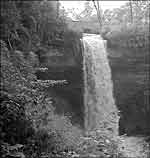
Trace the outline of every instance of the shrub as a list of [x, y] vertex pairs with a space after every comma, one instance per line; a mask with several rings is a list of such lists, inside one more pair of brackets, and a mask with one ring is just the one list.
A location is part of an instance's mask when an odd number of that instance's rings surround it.
[[[1, 65], [1, 95], [0, 102], [1, 100], [0, 113], [1, 120], [0, 125], [1, 135], [0, 135], [2, 142], [1, 146], [6, 143], [11, 147], [12, 146], [19, 143], [24, 145], [24, 153], [31, 158], [40, 157], [42, 152], [49, 153], [53, 152], [55, 150], [59, 152], [66, 149], [75, 149], [80, 136], [82, 132], [76, 127], [72, 126], [71, 122], [67, 117], [54, 114], [54, 109], [53, 105], [52, 98], [47, 96], [44, 92], [45, 86], [51, 86], [56, 83], [54, 81], [46, 82], [46, 83], [36, 79], [35, 73], [35, 69], [25, 58], [24, 53], [17, 51], [10, 51], [5, 47], [5, 43], [1, 41], [1, 58], [2, 56]], [[7, 154], [4, 151], [3, 155]], [[32, 54], [34, 59], [33, 52]]]

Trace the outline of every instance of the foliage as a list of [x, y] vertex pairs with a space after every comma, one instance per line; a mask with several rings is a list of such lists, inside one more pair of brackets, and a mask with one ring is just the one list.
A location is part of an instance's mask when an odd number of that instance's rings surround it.
[[58, 37], [61, 36], [65, 26], [64, 20], [61, 18], [56, 18], [55, 13], [55, 9], [52, 4], [56, 2], [44, 1], [22, 1], [18, 0], [20, 1], [1, 1], [1, 13], [2, 11], [1, 18], [2, 23], [1, 26], [1, 39], [7, 43], [8, 43], [9, 48], [24, 51], [36, 50], [41, 45], [45, 45], [49, 44], [53, 40]]
[[76, 8], [68, 9], [67, 8], [66, 17], [68, 14], [72, 14], [70, 15], [76, 20], [80, 20], [81, 21], [91, 16], [92, 12], [93, 12], [93, 8], [90, 4], [90, 1], [85, 1], [84, 4], [84, 10], [79, 13], [76, 12]]
[[[61, 116], [54, 113], [55, 109], [53, 105], [53, 97], [45, 94], [44, 90], [46, 87], [65, 84], [66, 80], [60, 81], [51, 80], [45, 81], [37, 80], [35, 72], [40, 69], [44, 72], [44, 69], [39, 68], [40, 64], [41, 54], [47, 53], [51, 47], [57, 47], [61, 45], [64, 49], [63, 53], [67, 56], [74, 57], [80, 65], [82, 59], [80, 42], [81, 34], [68, 29], [66, 25], [64, 16], [56, 14], [56, 11], [53, 5], [54, 1], [20, 1], [22, 0], [14, 1], [5, 1], [3, 0], [0, 2], [1, 6], [1, 23], [0, 27], [1, 39], [0, 43], [1, 47], [1, 78], [0, 88], [1, 92], [0, 101], [0, 144], [1, 148], [0, 153], [4, 158], [10, 157], [33, 158], [39, 158], [49, 156], [49, 157], [53, 154], [62, 153], [63, 151], [74, 150], [79, 153], [86, 152], [87, 150], [94, 153], [96, 149], [103, 150], [104, 154], [112, 156], [118, 153], [117, 148], [117, 142], [110, 138], [100, 134], [102, 137], [95, 136], [89, 144], [85, 141], [79, 140], [82, 134], [81, 130], [71, 124], [71, 121], [65, 116]], [[126, 43], [129, 36], [134, 38], [136, 33], [135, 29], [141, 30], [140, 38], [142, 36], [141, 40], [145, 39], [144, 46], [147, 46], [149, 37], [147, 38], [145, 29], [135, 28], [133, 24], [133, 28], [129, 29], [118, 31], [116, 36], [114, 32], [105, 38], [109, 37], [111, 41], [116, 41], [121, 46], [125, 46], [121, 44]], [[85, 10], [82, 13], [84, 17], [91, 15], [92, 8], [88, 5], [88, 1], [85, 6]], [[100, 144], [95, 144], [97, 139]], [[112, 30], [109, 26], [107, 30]], [[120, 11], [114, 14], [120, 14]], [[110, 43], [114, 45], [117, 43]], [[128, 36], [124, 36], [128, 33]]]
[[[56, 2], [46, 1], [22, 1], [1, 1], [1, 24], [0, 28], [1, 34], [1, 96], [0, 116], [1, 118], [0, 125], [0, 133], [2, 153], [3, 157], [13, 156], [10, 154], [18, 155], [18, 156], [24, 153], [28, 158], [40, 157], [43, 152], [50, 153], [55, 150], [59, 151], [68, 148], [74, 148], [81, 132], [79, 129], [73, 126], [68, 118], [54, 114], [53, 99], [52, 97], [48, 97], [43, 90], [47, 87], [57, 84], [58, 85], [65, 84], [67, 81], [58, 81], [52, 80], [45, 81], [37, 80], [35, 73], [40, 64], [40, 54], [36, 54], [33, 52], [42, 52], [41, 47], [46, 53], [51, 48], [58, 39], [64, 41], [65, 45], [62, 46], [66, 48], [70, 46], [70, 50], [75, 53], [72, 43], [77, 42], [80, 37], [74, 33], [70, 31], [70, 35], [68, 36], [67, 28], [63, 16], [57, 17], [53, 3]], [[23, 144], [24, 147], [22, 152], [16, 147], [16, 144]], [[67, 43], [69, 37], [72, 42]]]
[[25, 158], [25, 156], [22, 151], [23, 147], [23, 145], [19, 144], [13, 145], [7, 144], [9, 143], [2, 143], [1, 146], [1, 155], [3, 158], [6, 157], [14, 157]]
[[[1, 3], [1, 19], [2, 23], [0, 27], [1, 34], [1, 38], [7, 45], [9, 49], [14, 50], [19, 50], [23, 52], [28, 56], [29, 52], [35, 52], [38, 56], [40, 60], [39, 63], [43, 60], [41, 56], [46, 52], [50, 52], [51, 47], [59, 49], [60, 48], [63, 53], [67, 55], [68, 54], [76, 58], [79, 55], [75, 53], [77, 48], [73, 47], [74, 43], [79, 48], [79, 40], [81, 36], [79, 33], [72, 32], [67, 26], [66, 24], [64, 15], [57, 16], [55, 5], [56, 1], [20, 1], [22, 0], [16, 1], [6, 1], [2, 0]], [[69, 51], [66, 47], [70, 47]], [[70, 33], [70, 36], [66, 36]], [[63, 52], [63, 47], [65, 49]]]
[[[131, 6], [127, 3], [119, 8], [111, 10], [106, 10], [104, 13], [104, 20], [103, 37], [107, 40], [108, 48], [108, 53], [110, 49], [110, 62], [112, 70], [112, 78], [114, 82], [114, 94], [116, 99], [116, 103], [121, 111], [121, 117], [119, 125], [120, 129], [119, 128], [120, 134], [126, 133], [130, 135], [137, 134], [149, 134], [149, 124], [147, 120], [149, 120], [149, 105], [147, 101], [146, 101], [149, 97], [147, 93], [149, 85], [148, 86], [149, 56], [149, 38], [150, 40], [149, 31], [149, 1], [131, 1]], [[132, 7], [132, 20], [131, 16], [130, 7]], [[121, 90], [124, 89], [124, 91]]]
[[149, 46], [149, 36], [148, 31], [149, 33], [149, 27], [138, 27], [135, 25], [131, 25], [125, 28], [123, 27], [120, 28], [116, 28], [116, 30], [111, 31], [105, 34], [104, 37], [105, 38], [108, 40], [108, 47], [116, 47], [134, 49], [136, 50], [140, 48], [144, 50], [148, 50]]
[[[131, 3], [127, 2], [119, 8], [114, 8], [116, 9], [110, 10], [108, 9], [104, 11], [103, 18], [103, 23], [109, 25], [122, 25], [126, 26], [132, 22], [130, 14], [130, 4]], [[142, 24], [148, 24], [149, 22], [149, 1], [133, 1], [131, 2], [132, 4], [133, 20], [133, 24], [141, 25]]]
[[1, 99], [0, 114], [1, 120], [0, 124], [1, 136], [1, 147], [5, 150], [2, 150], [3, 157], [13, 154], [19, 155], [24, 153], [17, 150], [11, 152], [10, 150], [18, 143], [24, 145], [24, 152], [27, 157], [40, 157], [42, 152], [48, 152], [50, 153], [54, 150], [60, 151], [65, 149], [69, 147], [74, 148], [78, 139], [80, 134], [80, 130], [72, 126], [69, 119], [63, 116], [59, 116], [54, 113], [54, 108], [52, 104], [52, 98], [46, 96], [43, 90], [46, 86], [51, 86], [54, 84], [62, 84], [66, 81], [49, 81], [44, 82], [36, 79], [36, 77], [34, 74], [36, 69], [32, 66], [35, 66], [37, 62], [36, 56], [32, 51], [32, 62], [28, 60], [30, 54], [29, 52], [27, 57], [22, 51], [9, 51], [5, 42], [1, 41], [1, 91]]
[[[103, 30], [103, 35], [108, 41], [108, 46], [121, 47], [137, 49], [137, 48], [148, 49], [149, 41], [149, 2], [147, 1], [130, 1], [130, 3], [127, 3], [119, 8], [118, 8], [111, 10], [105, 10], [103, 17], [103, 25], [104, 23]], [[131, 8], [132, 10], [132, 15], [130, 15], [131, 13]]]
[[114, 158], [117, 157], [119, 158], [120, 154], [120, 151], [118, 147], [121, 142], [121, 141], [118, 136], [114, 138], [114, 137], [108, 134], [100, 129], [101, 130], [96, 130], [88, 133], [83, 137], [81, 137], [81, 138], [78, 145], [78, 153], [80, 153], [80, 155], [89, 155], [89, 157], [93, 155], [97, 155], [105, 158], [106, 157], [110, 157]]

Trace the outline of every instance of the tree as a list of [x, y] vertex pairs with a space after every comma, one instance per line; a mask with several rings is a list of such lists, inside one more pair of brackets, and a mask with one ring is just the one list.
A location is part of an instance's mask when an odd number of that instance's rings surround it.
[[105, 10], [104, 13], [103, 18], [104, 16], [104, 23], [106, 23], [106, 20], [108, 25], [113, 25], [113, 24], [117, 25], [121, 25], [125, 27], [129, 24], [140, 24], [136, 26], [143, 25], [144, 23], [148, 23], [149, 19], [149, 5], [150, 3], [147, 1], [135, 1], [129, 0], [131, 1], [127, 2], [119, 8], [116, 8], [112, 10]]
[[132, 1], [133, 12], [134, 16], [133, 14], [133, 19], [134, 23], [141, 23], [141, 24], [147, 21], [149, 21], [149, 13], [150, 5], [150, 1]]
[[131, 23], [133, 23], [133, 17], [132, 4], [132, 0], [129, 1], [130, 7], [130, 11], [131, 19]]
[[94, 1], [96, 0], [92, 0], [97, 13], [97, 17], [99, 22], [100, 30], [100, 34], [102, 31], [102, 11], [100, 7], [99, 2], [98, 0]]
[[83, 19], [87, 17], [91, 16], [91, 14], [93, 10], [94, 9], [90, 6], [90, 2], [88, 1], [84, 3], [84, 9], [80, 14], [80, 15]]
[[89, 1], [87, 1], [84, 3], [84, 7], [83, 11], [82, 11], [78, 13], [77, 12], [75, 9], [76, 8], [68, 9], [68, 14], [72, 14], [72, 17], [76, 19], [77, 20], [81, 21], [86, 19], [87, 18], [91, 16], [93, 9], [93, 7], [91, 6]]
[[60, 3], [59, 5], [59, 0], [56, 1], [57, 9], [57, 19], [59, 16], [59, 9]]

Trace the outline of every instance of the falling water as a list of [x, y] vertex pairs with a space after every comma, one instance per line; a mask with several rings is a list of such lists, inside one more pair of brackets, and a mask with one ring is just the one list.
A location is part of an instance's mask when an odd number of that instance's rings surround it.
[[108, 60], [107, 58], [107, 54], [104, 40], [99, 36], [101, 35], [91, 34], [83, 34], [83, 40], [82, 38], [83, 48], [83, 58], [84, 80], [84, 95], [85, 117], [85, 127], [87, 131], [90, 131], [96, 129], [106, 129], [111, 132], [117, 134], [118, 132], [118, 114], [117, 110], [113, 96], [113, 88], [111, 78], [111, 73]]

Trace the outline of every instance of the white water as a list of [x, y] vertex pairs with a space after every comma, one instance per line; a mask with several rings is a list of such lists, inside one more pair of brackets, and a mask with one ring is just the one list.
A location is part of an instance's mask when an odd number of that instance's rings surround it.
[[87, 131], [90, 131], [96, 129], [109, 129], [109, 131], [113, 133], [118, 134], [118, 114], [117, 110], [113, 96], [113, 87], [111, 79], [111, 73], [108, 60], [107, 58], [107, 54], [104, 40], [99, 36], [101, 35], [89, 34], [83, 34], [83, 40], [82, 38], [83, 48], [83, 58], [84, 80], [84, 95], [85, 117], [85, 127]]

